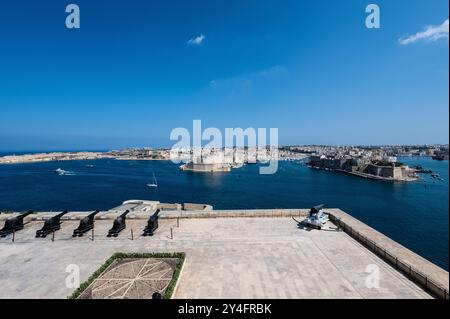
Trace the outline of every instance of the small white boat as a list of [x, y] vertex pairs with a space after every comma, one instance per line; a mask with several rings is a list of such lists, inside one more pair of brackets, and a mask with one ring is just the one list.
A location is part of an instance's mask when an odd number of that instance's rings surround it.
[[157, 188], [158, 186], [156, 178], [154, 172], [153, 175], [153, 179], [152, 183], [148, 183], [147, 186], [148, 187], [153, 188]]
[[59, 175], [66, 175], [67, 173], [68, 172], [60, 168], [59, 168], [54, 171], [54, 172]]
[[231, 167], [237, 169], [235, 168], [239, 168], [243, 167], [244, 164], [242, 163], [233, 163], [231, 166]]

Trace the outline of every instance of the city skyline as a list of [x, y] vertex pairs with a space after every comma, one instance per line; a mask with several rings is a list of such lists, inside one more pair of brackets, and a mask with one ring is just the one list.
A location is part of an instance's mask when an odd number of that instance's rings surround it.
[[[381, 14], [381, 29], [366, 29], [366, 1], [336, 3], [305, 1], [286, 1], [282, 7], [274, 1], [221, 2], [217, 1], [169, 1], [162, 3], [133, 2], [127, 4], [77, 0], [81, 13], [81, 29], [70, 30], [65, 27], [65, 5], [54, 1], [39, 3], [28, 1], [4, 4], [0, 13], [0, 36], [3, 48], [0, 52], [0, 150], [44, 150], [117, 149], [136, 146], [169, 147], [175, 143], [169, 139], [171, 130], [177, 127], [191, 128], [193, 119], [201, 119], [206, 127], [279, 128], [279, 145], [351, 145], [448, 144], [448, 1], [419, 2], [397, 1], [377, 1]], [[25, 3], [29, 11], [21, 10]]]

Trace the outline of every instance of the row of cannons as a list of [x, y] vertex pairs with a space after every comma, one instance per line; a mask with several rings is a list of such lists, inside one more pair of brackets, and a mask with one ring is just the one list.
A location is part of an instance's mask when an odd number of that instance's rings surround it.
[[[10, 218], [6, 220], [4, 226], [0, 231], [0, 237], [5, 237], [23, 229], [24, 227], [24, 218], [33, 213], [33, 211], [29, 211], [20, 215]], [[61, 228], [61, 218], [69, 212], [65, 211], [46, 220], [45, 221], [43, 227], [36, 232], [36, 238], [44, 238], [48, 235], [55, 232]], [[93, 230], [95, 217], [99, 213], [98, 209], [80, 220], [79, 226], [73, 232], [73, 237], [81, 237], [88, 231]], [[116, 218], [113, 223], [112, 227], [108, 232], [108, 237], [117, 237], [121, 231], [126, 228], [126, 216], [131, 211], [127, 210]], [[152, 236], [158, 227], [159, 209], [156, 210], [156, 211], [149, 219], [146, 226], [143, 231], [143, 236]]]

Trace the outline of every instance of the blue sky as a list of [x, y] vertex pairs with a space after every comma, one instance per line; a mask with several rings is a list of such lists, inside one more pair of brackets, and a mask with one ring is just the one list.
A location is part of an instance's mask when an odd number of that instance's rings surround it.
[[[122, 1], [73, 0], [81, 9], [81, 29], [69, 30], [65, 28], [65, 1], [16, 1], [2, 2], [0, 10], [0, 150], [85, 149], [107, 149], [131, 146], [171, 146], [170, 133], [174, 127], [191, 128], [193, 119], [201, 119], [203, 127], [278, 127], [281, 144], [391, 144], [448, 143], [449, 122], [448, 93], [449, 77], [448, 0], [394, 1], [362, 1], [358, 0], [326, 1], [275, 0], [229, 1], [206, 0]], [[381, 29], [365, 28], [365, 7], [370, 3], [377, 3], [381, 10]], [[442, 25], [447, 19], [447, 32]]]

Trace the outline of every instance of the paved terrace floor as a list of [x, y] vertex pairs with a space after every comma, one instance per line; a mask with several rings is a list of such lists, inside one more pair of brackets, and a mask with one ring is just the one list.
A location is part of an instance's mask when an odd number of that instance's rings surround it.
[[[44, 239], [34, 239], [35, 231], [42, 226], [42, 222], [32, 222], [16, 235], [15, 243], [11, 243], [11, 236], [0, 240], [0, 298], [65, 298], [73, 292], [65, 286], [66, 268], [69, 264], [79, 264], [82, 283], [107, 259], [115, 252], [186, 252], [186, 260], [175, 298], [429, 298], [430, 296], [405, 277], [343, 232], [331, 230], [314, 230], [300, 229], [291, 218], [207, 218], [203, 219], [180, 219], [180, 228], [176, 228], [176, 220], [160, 220], [160, 227], [154, 237], [142, 237], [141, 232], [147, 220], [127, 220], [127, 228], [116, 238], [106, 238], [107, 231], [111, 226], [112, 220], [96, 220], [95, 240], [91, 241], [88, 237], [71, 238], [72, 230], [78, 226], [78, 221], [65, 221], [52, 242], [50, 236]], [[377, 266], [380, 273], [379, 288], [366, 288], [367, 268], [370, 264]], [[174, 238], [169, 239], [172, 226]], [[131, 240], [131, 228], [134, 232], [134, 240]]]

